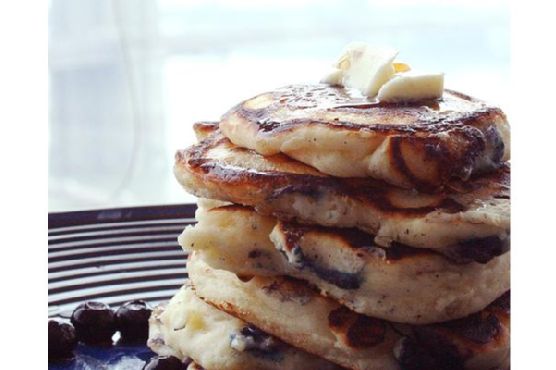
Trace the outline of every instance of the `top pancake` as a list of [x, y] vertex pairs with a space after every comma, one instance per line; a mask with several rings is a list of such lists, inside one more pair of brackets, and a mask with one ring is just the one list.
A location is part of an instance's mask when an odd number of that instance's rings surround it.
[[460, 93], [446, 89], [441, 100], [399, 104], [375, 102], [358, 94], [353, 90], [320, 84], [316, 85], [293, 85], [258, 95], [239, 104], [224, 115], [220, 123], [220, 130], [236, 145], [254, 150], [263, 155], [283, 153], [301, 162], [311, 165], [323, 173], [340, 177], [372, 177], [397, 186], [416, 189], [423, 192], [434, 192], [453, 179], [466, 180], [473, 174], [491, 172], [509, 159], [509, 127], [504, 114], [500, 109]]

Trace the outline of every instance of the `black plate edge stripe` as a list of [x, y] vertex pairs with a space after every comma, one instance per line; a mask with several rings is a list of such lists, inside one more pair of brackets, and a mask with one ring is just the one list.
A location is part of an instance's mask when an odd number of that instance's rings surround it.
[[[85, 289], [89, 286], [96, 285], [100, 286], [107, 285], [121, 285], [120, 281], [125, 281], [125, 279], [130, 279], [129, 282], [134, 284], [137, 283], [152, 283], [152, 280], [163, 280], [162, 276], [169, 276], [173, 274], [182, 275], [185, 273], [185, 266], [180, 266], [180, 267], [146, 271], [124, 272], [113, 272], [109, 274], [99, 275], [92, 277], [81, 278], [79, 277], [71, 277], [60, 282], [48, 282], [48, 289], [52, 291], [59, 289], [66, 289], [67, 286], [72, 286], [77, 288], [74, 290]], [[134, 280], [132, 279], [142, 279], [140, 280]]]
[[[48, 283], [54, 283], [76, 278], [92, 277], [116, 273], [117, 271], [113, 270], [109, 271], [104, 270], [100, 270], [95, 272], [73, 273], [68, 273], [56, 277], [52, 277], [48, 279]], [[180, 263], [170, 264], [162, 266], [141, 266], [129, 268], [129, 267], [118, 271], [122, 273], [144, 272], [151, 271], [163, 271], [162, 268], [167, 269], [176, 269], [185, 267], [185, 260]]]
[[[180, 259], [187, 255], [184, 251], [177, 248], [175, 250], [167, 251], [160, 251], [156, 248], [155, 248], [147, 253], [128, 253], [124, 255], [126, 258], [122, 260], [122, 255], [109, 256], [101, 255], [90, 258], [85, 258], [80, 261], [86, 264], [93, 263], [93, 267], [101, 266], [105, 262], [126, 262], [133, 263], [137, 261], [144, 261], [143, 257], [147, 255], [148, 259], [145, 261], [155, 261], [160, 259], [165, 260], [168, 255]], [[77, 266], [76, 261], [72, 260], [67, 261], [63, 260], [58, 262], [50, 262], [48, 265], [49, 269], [63, 268]]]
[[[140, 275], [136, 275], [138, 276], [124, 277], [102, 281], [94, 281], [89, 283], [73, 284], [69, 284], [62, 287], [54, 288], [49, 288], [48, 293], [50, 295], [58, 294], [73, 291], [77, 292], [83, 289], [98, 287], [125, 285], [132, 283], [144, 282], [146, 280]], [[182, 278], [185, 274], [184, 270], [179, 272], [174, 272], [166, 273], [162, 272], [158, 275], [153, 275], [149, 276], [148, 282], [172, 280]]]
[[[129, 258], [125, 260], [117, 259], [108, 260], [102, 261], [102, 265], [118, 264], [124, 262], [137, 262], [159, 260], [167, 260], [186, 261], [186, 255], [182, 253], [180, 254], [176, 252], [171, 254], [161, 256], [151, 257], [148, 256], [142, 257]], [[92, 267], [97, 267], [99, 264], [97, 260], [87, 260], [89, 261], [67, 265], [68, 266], [50, 267], [49, 265], [48, 272], [58, 272], [70, 270], [75, 268]]]
[[167, 228], [153, 228], [152, 230], [144, 228], [127, 229], [119, 230], [105, 230], [101, 232], [97, 232], [77, 233], [69, 235], [57, 236], [49, 236], [48, 243], [51, 246], [65, 242], [74, 242], [86, 240], [92, 240], [109, 237], [120, 237], [145, 236], [154, 236], [177, 235], [182, 231], [184, 227], [178, 226], [179, 227]]
[[[92, 245], [62, 249], [49, 250], [48, 256], [49, 260], [55, 258], [66, 256], [70, 256], [85, 253], [97, 252], [96, 255], [100, 257], [104, 256], [104, 251], [121, 251], [130, 248], [141, 250], [146, 249], [155, 249], [165, 247], [172, 247], [178, 250], [182, 250], [182, 247], [178, 244], [176, 240], [161, 240], [163, 241], [158, 241], [142, 243], [124, 243], [113, 245], [104, 246], [103, 244], [96, 247]], [[124, 251], [122, 254], [126, 254]]]
[[52, 245], [49, 242], [49, 249], [61, 249], [79, 247], [86, 246], [90, 246], [94, 247], [116, 245], [125, 243], [126, 244], [130, 244], [143, 242], [170, 241], [177, 241], [177, 236], [180, 234], [174, 234], [170, 235], [162, 235], [130, 237], [116, 237], [108, 238], [90, 239], [82, 241], [72, 242], [65, 242]]
[[[145, 247], [141, 248], [124, 246], [121, 248], [113, 249], [109, 249], [102, 251], [102, 256], [122, 256], [122, 258], [126, 255], [130, 254], [141, 253], [148, 253], [169, 251], [177, 251], [182, 252], [182, 249], [173, 245], [171, 246], [159, 246]], [[49, 262], [55, 262], [75, 260], [86, 258], [92, 258], [98, 256], [98, 252], [93, 251], [81, 252], [51, 257], [48, 258]]]
[[63, 248], [48, 248], [48, 258], [58, 258], [56, 257], [84, 253], [88, 253], [91, 251], [97, 251], [98, 256], [102, 257], [102, 252], [111, 250], [115, 251], [119, 250], [123, 250], [126, 248], [139, 248], [137, 249], [148, 248], [155, 249], [161, 247], [173, 247], [177, 249], [183, 249], [178, 243], [177, 236], [175, 238], [158, 240], [158, 239], [144, 241], [142, 240], [137, 240], [132, 242], [110, 243], [94, 245], [95, 244], [85, 245], [77, 245], [73, 247]]
[[[157, 296], [149, 297], [146, 301], [153, 306], [153, 308], [157, 306], [152, 302], [160, 303], [158, 302], [170, 300], [169, 299], [174, 296], [172, 295], [168, 296], [164, 295], [165, 296]], [[115, 306], [119, 306], [128, 301], [129, 300], [122, 300], [118, 301], [111, 301], [109, 305], [112, 307]], [[176, 291], [178, 290], [174, 291], [174, 294], [178, 292]], [[137, 299], [141, 299], [139, 296]]]
[[179, 204], [177, 205], [118, 208], [84, 211], [49, 213], [48, 218], [48, 225], [49, 229], [59, 227], [96, 223], [106, 223], [138, 221], [175, 218], [187, 218], [194, 214], [196, 208], [196, 204]]
[[161, 260], [154, 258], [147, 261], [142, 261], [140, 264], [133, 261], [121, 261], [117, 264], [113, 264], [100, 267], [98, 266], [79, 268], [67, 271], [57, 272], [49, 272], [48, 277], [53, 278], [67, 276], [73, 273], [88, 273], [105, 272], [109, 273], [116, 272], [131, 268], [148, 268], [152, 267], [161, 268], [174, 264], [178, 264], [184, 263], [187, 255], [185, 252], [184, 255], [180, 255], [178, 259], [174, 260]]
[[130, 228], [146, 228], [166, 226], [167, 227], [176, 227], [182, 225], [194, 224], [197, 221], [192, 217], [190, 218], [184, 218], [176, 219], [144, 221], [115, 223], [97, 224], [86, 224], [64, 227], [55, 228], [49, 229], [49, 236], [61, 236], [69, 234], [84, 232], [89, 232], [109, 230], [114, 230]]
[[181, 273], [177, 279], [168, 279], [157, 281], [148, 281], [134, 282], [123, 285], [104, 285], [79, 289], [80, 290], [75, 290], [49, 295], [49, 301], [56, 300], [60, 300], [77, 296], [86, 297], [90, 295], [109, 293], [116, 291], [122, 291], [142, 289], [146, 291], [152, 291], [153, 287], [156, 289], [164, 289], [170, 285], [181, 284], [185, 283], [186, 273]]
[[148, 240], [138, 240], [131, 242], [110, 243], [102, 244], [77, 245], [64, 248], [55, 248], [49, 247], [48, 250], [49, 257], [55, 257], [61, 255], [84, 252], [92, 250], [96, 250], [100, 251], [105, 250], [116, 250], [127, 247], [142, 248], [165, 246], [163, 247], [173, 246], [177, 249], [181, 249], [181, 247], [178, 243], [176, 235], [172, 238]]
[[[118, 285], [120, 280], [136, 278], [142, 280], [142, 282], [147, 283], [151, 282], [151, 277], [154, 277], [154, 280], [160, 280], [162, 276], [167, 276], [174, 274], [183, 275], [185, 272], [185, 265], [173, 268], [167, 268], [156, 270], [128, 272], [113, 272], [108, 274], [98, 275], [91, 277], [74, 277], [72, 276], [60, 282], [48, 282], [48, 290], [54, 290], [68, 286], [80, 287], [84, 287], [88, 284], [107, 285]], [[112, 284], [108, 284], [108, 282], [116, 282]], [[137, 283], [137, 280], [132, 282]]]
[[[108, 246], [103, 246], [98, 248], [90, 247], [65, 249], [52, 252], [52, 250], [48, 255], [49, 264], [64, 262], [63, 258], [73, 256], [94, 254], [94, 256], [84, 258], [89, 258], [96, 257], [100, 262], [110, 256], [103, 252], [110, 252], [112, 256], [120, 254], [122, 256], [130, 254], [145, 253], [168, 252], [162, 248], [171, 248], [176, 251], [183, 251], [179, 244], [173, 241], [166, 241], [166, 242], [131, 244], [123, 244]], [[129, 252], [130, 248], [136, 251], [134, 252]]]
[[71, 303], [82, 303], [84, 299], [91, 300], [99, 299], [100, 300], [104, 297], [115, 297], [123, 295], [133, 295], [137, 294], [139, 296], [142, 294], [149, 292], [155, 292], [161, 290], [169, 290], [174, 289], [177, 291], [185, 282], [185, 276], [183, 282], [178, 284], [174, 283], [170, 283], [166, 285], [162, 285], [147, 287], [143, 287], [119, 290], [115, 290], [107, 292], [102, 292], [60, 299], [56, 300], [56, 299], [49, 301], [49, 306], [55, 305], [59, 306]]

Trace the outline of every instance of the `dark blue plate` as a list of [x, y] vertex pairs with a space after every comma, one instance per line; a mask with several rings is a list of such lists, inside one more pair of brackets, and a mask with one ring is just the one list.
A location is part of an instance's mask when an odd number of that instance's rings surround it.
[[80, 344], [76, 350], [74, 359], [67, 361], [53, 363], [49, 363], [49, 370], [89, 370], [106, 369], [131, 370], [142, 369], [146, 362], [155, 354], [145, 346], [130, 347], [116, 346], [106, 348], [85, 346]]
[[[127, 301], [135, 299], [144, 299], [153, 306], [171, 297], [183, 283], [186, 276], [185, 267], [185, 255], [176, 239], [186, 225], [194, 223], [195, 204], [126, 208], [49, 214], [49, 318], [68, 319], [76, 305], [88, 300], [94, 300], [104, 302], [115, 308]], [[107, 369], [130, 370], [141, 369], [153, 354], [146, 346], [121, 346], [116, 344], [111, 347], [94, 347], [79, 345], [74, 360], [48, 364], [51, 370], [78, 370]]]

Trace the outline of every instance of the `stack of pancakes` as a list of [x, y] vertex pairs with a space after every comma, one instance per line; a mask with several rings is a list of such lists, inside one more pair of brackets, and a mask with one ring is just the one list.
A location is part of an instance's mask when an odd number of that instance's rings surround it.
[[232, 108], [218, 123], [199, 123], [194, 126], [199, 143], [176, 154], [175, 175], [184, 188], [200, 198], [196, 225], [185, 229], [178, 241], [189, 254], [187, 283], [166, 307], [159, 307], [151, 319], [150, 345], [158, 353], [191, 358], [206, 369], [315, 369], [338, 368], [361, 369], [509, 369], [510, 207], [509, 125], [501, 109], [448, 89], [440, 100], [392, 104], [370, 101], [348, 89], [323, 85], [296, 85], [261, 94]]

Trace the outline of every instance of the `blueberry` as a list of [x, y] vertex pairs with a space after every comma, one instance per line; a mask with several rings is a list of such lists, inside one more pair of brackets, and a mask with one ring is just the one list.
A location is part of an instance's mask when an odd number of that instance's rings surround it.
[[135, 300], [133, 301], [127, 302], [120, 307], [115, 313], [116, 323], [116, 328], [120, 331], [123, 343], [129, 343], [146, 342], [148, 335], [148, 320], [151, 314], [152, 310], [144, 300]]
[[183, 362], [177, 358], [172, 356], [159, 356], [157, 357], [153, 357], [143, 368], [143, 370], [186, 370], [188, 365], [191, 361], [187, 362]]
[[113, 310], [106, 304], [99, 302], [90, 301], [80, 305], [72, 312], [71, 321], [75, 328], [78, 340], [86, 344], [97, 345], [112, 345], [112, 337], [116, 330], [115, 321], [115, 315]]
[[49, 360], [57, 360], [73, 358], [73, 351], [77, 343], [77, 341], [74, 327], [70, 324], [53, 320], [48, 320], [48, 348]]

